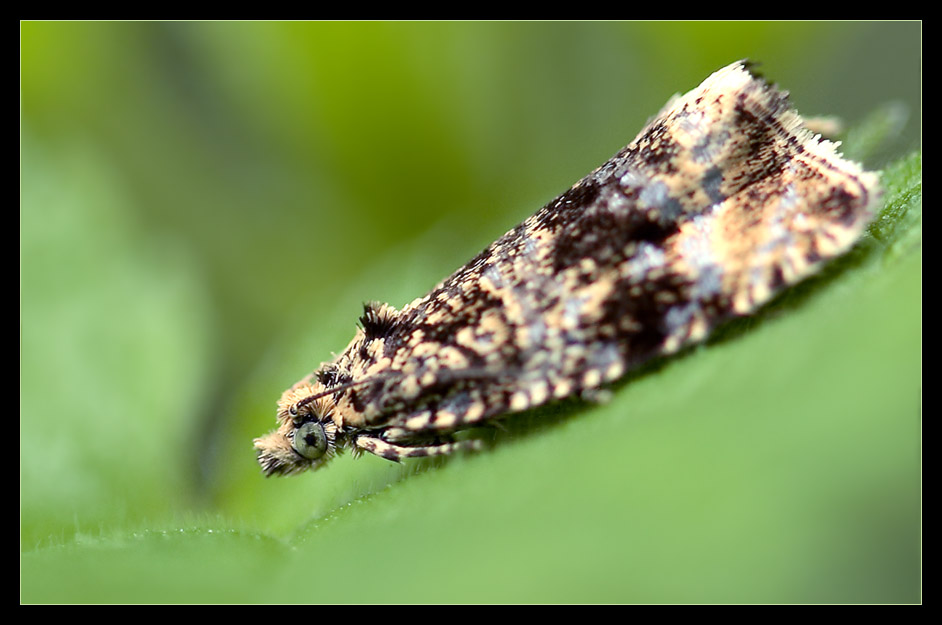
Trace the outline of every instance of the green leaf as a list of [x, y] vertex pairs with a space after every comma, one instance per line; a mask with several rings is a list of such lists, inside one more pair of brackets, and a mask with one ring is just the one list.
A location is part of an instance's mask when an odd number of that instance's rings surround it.
[[208, 304], [190, 256], [177, 240], [145, 231], [130, 218], [131, 195], [113, 178], [114, 167], [88, 145], [74, 141], [53, 154], [42, 149], [28, 130], [22, 134], [23, 168], [21, 215], [21, 394], [20, 427], [21, 545], [29, 548], [99, 531], [101, 524], [138, 523], [169, 510], [186, 510], [185, 481], [181, 466], [188, 451], [183, 444], [207, 376], [209, 345]]
[[[241, 474], [257, 474], [246, 432], [232, 435], [242, 464], [232, 467], [232, 487], [219, 493], [219, 516], [167, 522], [139, 531], [117, 529], [22, 553], [23, 602], [309, 602], [313, 603], [450, 602], [920, 602], [921, 264], [921, 158], [918, 152], [888, 166], [883, 173], [885, 208], [856, 250], [813, 281], [722, 338], [646, 369], [616, 390], [611, 401], [601, 405], [568, 402], [521, 416], [486, 452], [443, 460], [392, 465], [374, 457], [342, 458], [321, 472], [293, 479], [241, 481]], [[268, 388], [274, 380], [301, 377], [284, 353], [324, 354], [342, 344], [358, 301], [379, 290], [396, 304], [411, 298], [433, 274], [418, 246], [396, 252], [337, 297], [337, 322], [326, 332], [287, 339], [261, 367], [255, 385]], [[380, 279], [392, 266], [414, 292], [393, 293]], [[243, 410], [256, 414], [271, 407], [247, 401]]]

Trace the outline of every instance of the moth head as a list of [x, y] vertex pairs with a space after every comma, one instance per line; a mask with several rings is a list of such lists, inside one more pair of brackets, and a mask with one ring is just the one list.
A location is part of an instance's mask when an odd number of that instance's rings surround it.
[[298, 421], [287, 421], [276, 430], [253, 441], [257, 451], [258, 461], [266, 476], [295, 474], [322, 466], [336, 454], [336, 426], [331, 420], [323, 421], [309, 418]]
[[323, 391], [323, 386], [310, 378], [306, 378], [284, 392], [278, 404], [278, 420], [281, 426], [268, 434], [254, 440], [258, 461], [266, 476], [295, 474], [322, 466], [336, 454], [338, 428], [331, 417], [331, 402], [328, 397], [319, 396]]

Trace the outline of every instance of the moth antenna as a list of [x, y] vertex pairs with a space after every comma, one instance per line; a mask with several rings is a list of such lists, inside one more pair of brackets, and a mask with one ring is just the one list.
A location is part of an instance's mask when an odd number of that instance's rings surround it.
[[295, 408], [299, 408], [328, 395], [357, 386], [367, 384], [373, 384], [387, 380], [394, 377], [402, 377], [401, 373], [397, 371], [393, 371], [375, 375], [367, 378], [337, 385], [329, 389], [306, 397], [295, 404]]
[[[400, 371], [390, 371], [363, 379], [340, 384], [329, 389], [306, 397], [295, 404], [295, 409], [300, 408], [318, 399], [355, 386], [379, 383], [395, 377], [404, 377]], [[456, 371], [442, 370], [439, 374], [439, 382], [449, 382], [457, 380], [482, 380], [493, 379], [508, 375], [507, 371], [500, 372], [484, 368], [473, 368]]]

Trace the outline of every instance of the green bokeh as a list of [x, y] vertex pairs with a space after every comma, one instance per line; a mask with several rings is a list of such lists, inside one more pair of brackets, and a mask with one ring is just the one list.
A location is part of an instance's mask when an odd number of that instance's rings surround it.
[[[573, 407], [554, 425], [509, 438], [490, 452], [448, 462], [392, 465], [375, 458], [343, 458], [320, 474], [264, 481], [255, 465], [250, 440], [273, 426], [273, 404], [282, 389], [345, 345], [364, 299], [403, 305], [623, 146], [673, 93], [690, 89], [716, 68], [746, 56], [789, 92], [801, 113], [839, 115], [852, 125], [890, 102], [893, 121], [877, 148], [857, 150], [877, 169], [920, 146], [921, 25], [914, 23], [27, 23], [21, 23], [21, 379], [20, 434], [22, 593], [23, 601], [570, 601], [919, 601], [921, 230], [899, 215], [908, 236], [873, 230], [888, 249], [738, 337], [696, 351], [619, 389], [613, 402], [601, 407]], [[909, 161], [910, 176], [921, 180], [921, 163]]]

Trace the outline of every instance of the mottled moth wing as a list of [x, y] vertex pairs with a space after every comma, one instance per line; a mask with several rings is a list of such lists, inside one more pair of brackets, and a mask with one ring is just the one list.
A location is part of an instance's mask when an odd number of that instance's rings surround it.
[[[267, 474], [287, 473], [321, 465], [339, 446], [350, 445], [391, 459], [448, 452], [458, 447], [448, 435], [463, 428], [577, 393], [597, 389], [641, 363], [704, 339], [720, 322], [753, 312], [780, 290], [811, 274], [825, 261], [849, 249], [870, 219], [878, 193], [876, 176], [841, 158], [834, 145], [808, 132], [782, 92], [751, 75], [741, 62], [718, 71], [692, 92], [672, 100], [625, 149], [508, 233], [431, 291], [398, 311], [385, 304], [367, 304], [354, 340], [339, 357], [287, 391], [279, 404], [280, 429], [255, 443]], [[323, 455], [298, 453], [298, 428], [323, 436]]]

